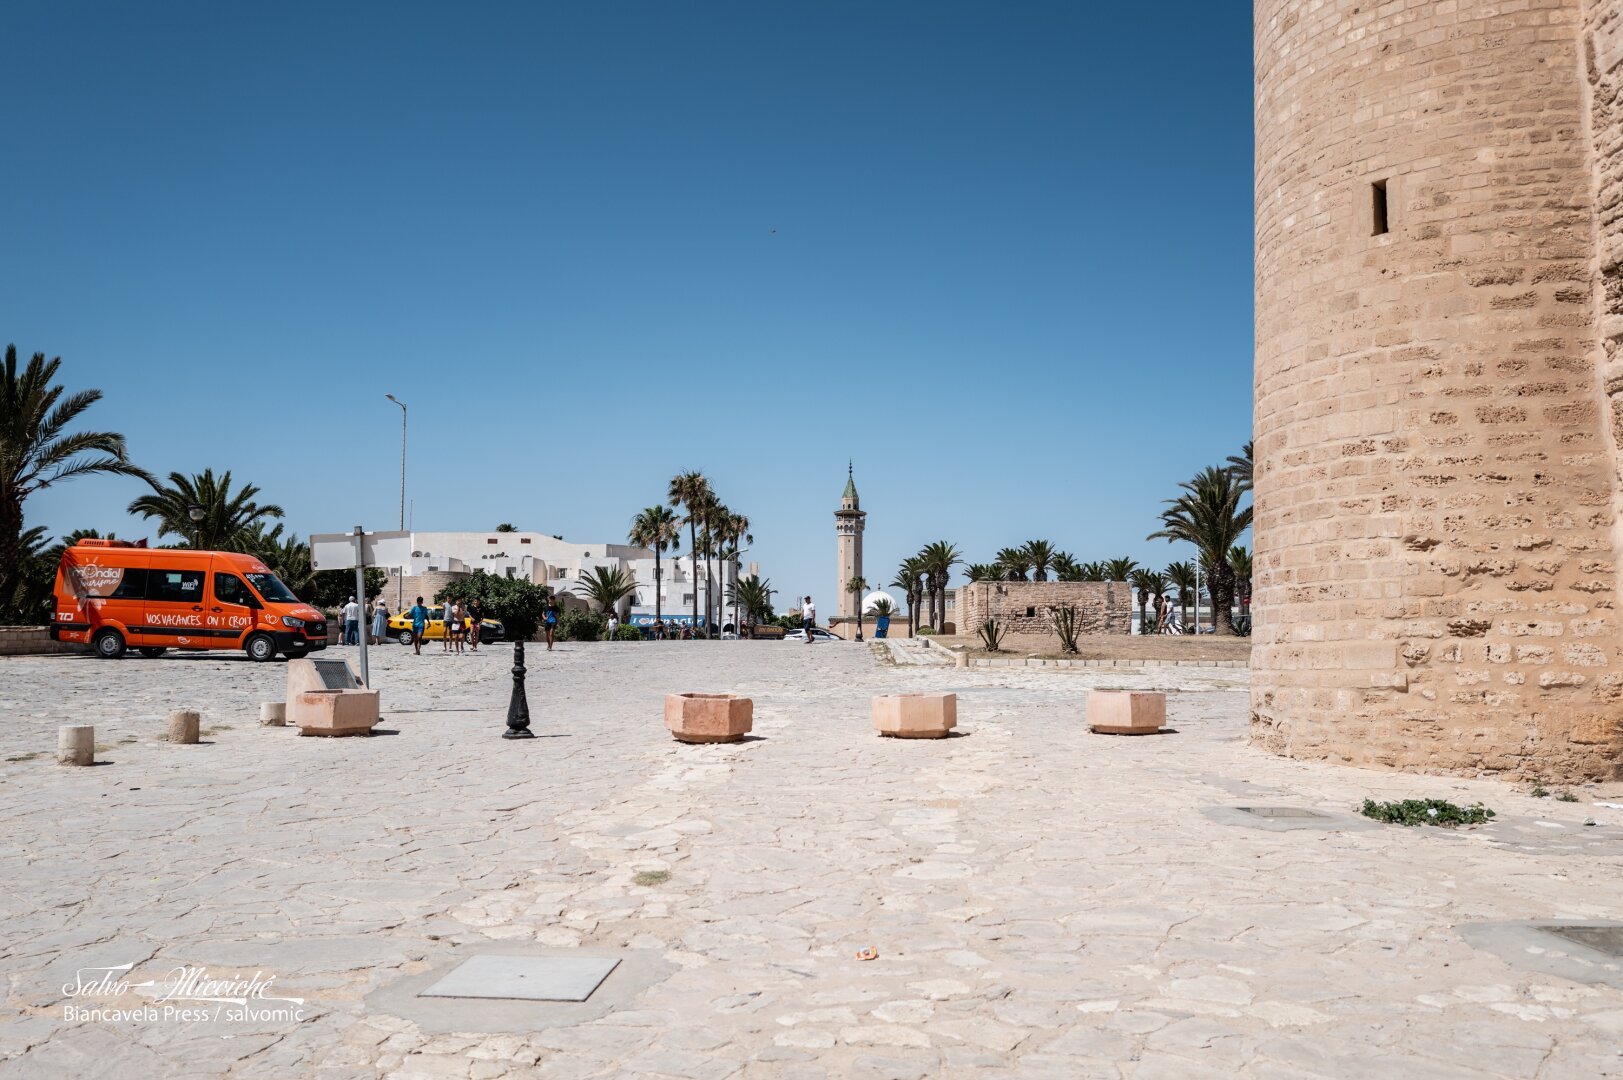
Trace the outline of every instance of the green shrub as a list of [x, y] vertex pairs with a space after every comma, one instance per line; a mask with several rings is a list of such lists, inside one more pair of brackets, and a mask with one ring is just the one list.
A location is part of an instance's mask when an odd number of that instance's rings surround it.
[[639, 628], [628, 624], [621, 624], [616, 630], [613, 639], [621, 641], [639, 641], [644, 638]]
[[561, 641], [598, 641], [603, 639], [606, 632], [606, 620], [600, 613], [575, 610], [560, 613], [556, 636]]
[[1484, 823], [1495, 816], [1495, 812], [1479, 803], [1466, 808], [1441, 799], [1413, 799], [1396, 802], [1377, 803], [1371, 799], [1365, 799], [1361, 811], [1363, 816], [1379, 821], [1410, 826], [1430, 825], [1451, 828], [1463, 824], [1471, 825]]
[[934, 628], [927, 626], [919, 626], [917, 633], [922, 636], [934, 636], [937, 632]]
[[[550, 589], [521, 579], [512, 579], [479, 571], [468, 577], [451, 582], [432, 598], [432, 603], [439, 604], [450, 598], [465, 603], [475, 599], [480, 601], [486, 616], [502, 621], [508, 640], [530, 640], [539, 628]], [[405, 600], [408, 606], [415, 600], [409, 597]]]

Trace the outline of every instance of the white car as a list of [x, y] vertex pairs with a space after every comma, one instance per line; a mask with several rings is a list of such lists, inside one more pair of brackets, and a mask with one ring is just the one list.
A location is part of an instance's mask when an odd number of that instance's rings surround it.
[[[824, 641], [842, 641], [843, 639], [819, 627], [813, 627], [810, 632], [813, 643]], [[784, 640], [805, 643], [807, 632], [804, 628], [785, 632]]]

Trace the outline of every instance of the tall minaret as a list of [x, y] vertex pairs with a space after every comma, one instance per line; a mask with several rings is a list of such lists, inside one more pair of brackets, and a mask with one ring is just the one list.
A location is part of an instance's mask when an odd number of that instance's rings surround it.
[[837, 540], [837, 570], [836, 593], [838, 599], [833, 609], [840, 617], [856, 618], [861, 600], [848, 589], [848, 584], [853, 577], [862, 576], [862, 537], [866, 515], [859, 507], [859, 498], [854, 482], [853, 467], [848, 463], [848, 481], [842, 496], [840, 509], [835, 512]]

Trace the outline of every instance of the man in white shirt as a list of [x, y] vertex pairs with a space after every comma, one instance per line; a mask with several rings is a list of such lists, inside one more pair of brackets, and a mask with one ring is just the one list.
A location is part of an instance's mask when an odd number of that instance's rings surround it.
[[816, 624], [816, 611], [811, 597], [806, 595], [802, 610], [803, 626], [806, 644], [811, 644], [813, 640], [813, 630]]
[[616, 634], [619, 627], [619, 621], [616, 613], [610, 611], [607, 622], [607, 638], [610, 642], [616, 640]]
[[342, 609], [343, 627], [343, 634], [342, 645], [359, 644], [360, 615], [361, 609], [353, 594]]

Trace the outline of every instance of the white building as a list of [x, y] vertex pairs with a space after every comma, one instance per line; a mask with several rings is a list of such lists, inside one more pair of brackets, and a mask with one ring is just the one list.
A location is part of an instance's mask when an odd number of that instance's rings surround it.
[[[577, 542], [532, 532], [411, 532], [412, 557], [404, 571], [406, 578], [419, 578], [426, 574], [483, 572], [549, 586], [560, 593], [582, 596], [578, 583], [595, 567], [624, 569], [633, 576], [638, 588], [620, 604], [619, 617], [635, 625], [652, 625], [655, 613], [655, 562], [652, 550], [624, 544]], [[726, 599], [728, 585], [739, 576], [738, 563], [700, 559], [696, 574], [691, 556], [666, 553], [660, 558], [660, 612], [667, 624], [690, 625], [696, 593], [702, 625], [708, 625], [703, 613]], [[707, 595], [706, 578], [707, 565], [716, 600]], [[743, 575], [758, 573], [758, 565], [751, 563]], [[730, 607], [721, 622], [730, 621]]]

